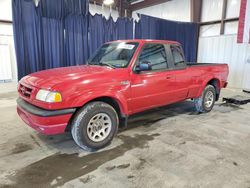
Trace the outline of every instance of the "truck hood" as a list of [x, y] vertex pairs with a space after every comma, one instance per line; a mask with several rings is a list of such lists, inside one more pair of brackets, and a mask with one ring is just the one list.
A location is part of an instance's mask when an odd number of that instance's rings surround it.
[[110, 72], [114, 72], [114, 69], [104, 66], [96, 66], [83, 65], [79, 66], [75, 66], [58, 68], [41, 71], [25, 76], [21, 81], [31, 86], [39, 88], [45, 88], [50, 89], [54, 86], [58, 84], [60, 84], [74, 80], [85, 79], [91, 76], [104, 73], [106, 74], [110, 74]]

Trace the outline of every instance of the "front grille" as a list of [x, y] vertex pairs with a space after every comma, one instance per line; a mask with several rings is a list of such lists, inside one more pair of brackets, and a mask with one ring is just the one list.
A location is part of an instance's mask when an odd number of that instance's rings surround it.
[[24, 96], [28, 98], [30, 98], [32, 92], [32, 88], [27, 87], [21, 84], [20, 85], [19, 93]]

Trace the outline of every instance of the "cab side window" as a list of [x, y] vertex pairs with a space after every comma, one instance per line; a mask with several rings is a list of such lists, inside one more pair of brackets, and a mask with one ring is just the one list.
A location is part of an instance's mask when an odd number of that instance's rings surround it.
[[139, 62], [140, 64], [143, 63], [149, 64], [151, 68], [151, 70], [163, 70], [168, 68], [167, 63], [167, 57], [165, 47], [161, 44], [145, 44], [139, 57]]
[[186, 66], [182, 50], [179, 46], [171, 46], [172, 55], [173, 55], [174, 66], [177, 68], [182, 68]]

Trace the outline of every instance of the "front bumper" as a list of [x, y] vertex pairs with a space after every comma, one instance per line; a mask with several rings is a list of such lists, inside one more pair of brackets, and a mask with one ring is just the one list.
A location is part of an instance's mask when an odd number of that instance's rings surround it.
[[17, 101], [17, 112], [18, 114], [24, 122], [37, 131], [47, 135], [52, 135], [64, 133], [72, 115], [76, 110], [75, 108], [59, 110], [47, 110], [34, 106], [20, 98], [18, 98]]

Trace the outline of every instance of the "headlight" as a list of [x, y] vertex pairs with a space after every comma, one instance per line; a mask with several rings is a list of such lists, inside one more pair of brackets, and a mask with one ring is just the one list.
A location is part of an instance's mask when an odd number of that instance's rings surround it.
[[55, 92], [49, 91], [42, 89], [40, 89], [37, 94], [36, 97], [36, 99], [41, 101], [48, 102], [61, 102], [62, 100], [61, 94], [59, 92]]

